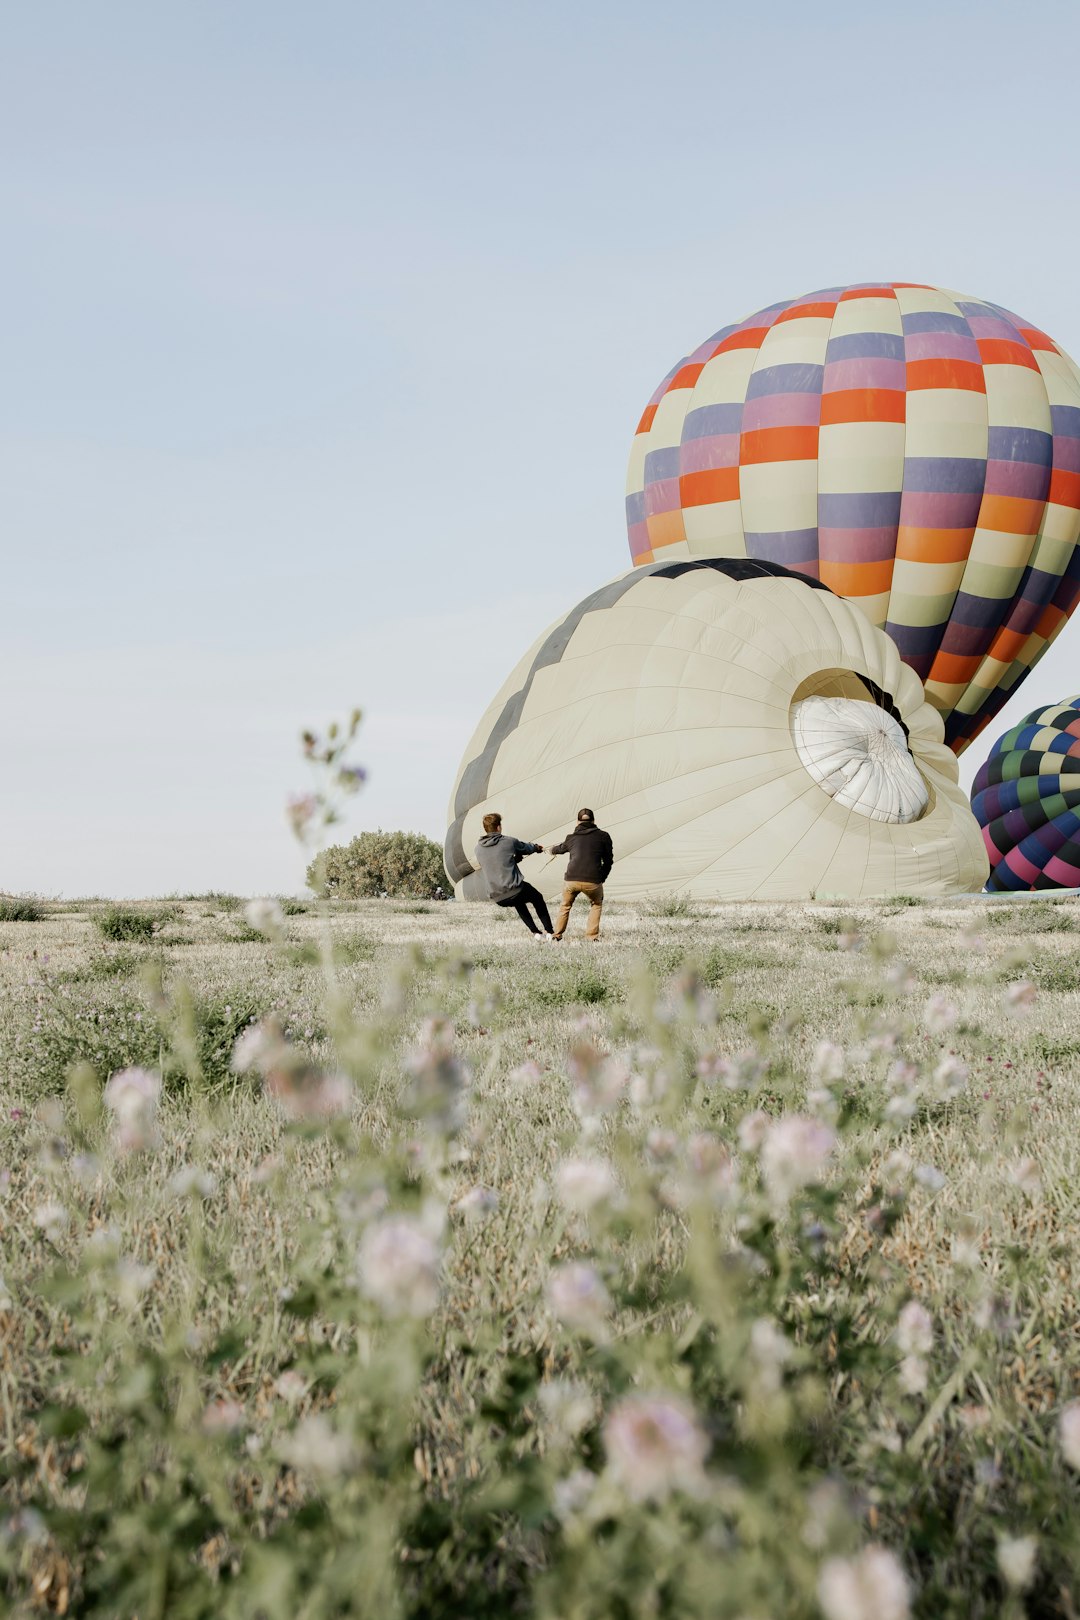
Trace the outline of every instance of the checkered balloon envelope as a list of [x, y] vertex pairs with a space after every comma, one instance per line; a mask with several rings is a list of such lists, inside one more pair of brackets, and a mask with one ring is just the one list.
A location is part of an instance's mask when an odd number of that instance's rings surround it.
[[830, 586], [890, 637], [944, 720], [947, 743], [958, 754], [1005, 703], [1065, 623], [1080, 594], [1080, 373], [1066, 354], [1036, 326], [1000, 306], [926, 285], [893, 282], [830, 288], [767, 308], [714, 334], [667, 373], [641, 418], [630, 457], [626, 506], [631, 554], [635, 565], [687, 557], [749, 558], [773, 562]]

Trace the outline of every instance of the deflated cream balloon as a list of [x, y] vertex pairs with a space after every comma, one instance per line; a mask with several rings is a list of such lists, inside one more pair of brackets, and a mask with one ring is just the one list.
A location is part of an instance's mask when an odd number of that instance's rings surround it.
[[[640, 567], [593, 593], [538, 640], [489, 706], [468, 748], [452, 797], [444, 858], [460, 897], [484, 898], [487, 892], [471, 858], [487, 811], [499, 811], [509, 834], [549, 845], [572, 829], [578, 807], [588, 804], [614, 840], [615, 864], [605, 891], [615, 898], [640, 899], [681, 892], [699, 900], [976, 892], [989, 872], [981, 832], [958, 785], [958, 764], [944, 742], [943, 722], [892, 641], [843, 598], [777, 565], [746, 560], [701, 559]], [[559, 894], [565, 860], [528, 859], [524, 874], [549, 898]]]

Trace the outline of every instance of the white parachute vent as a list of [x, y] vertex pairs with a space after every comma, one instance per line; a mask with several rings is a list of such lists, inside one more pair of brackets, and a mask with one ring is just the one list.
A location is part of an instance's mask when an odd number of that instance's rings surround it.
[[926, 783], [910, 753], [903, 727], [885, 710], [867, 702], [847, 698], [811, 696], [795, 704], [791, 712], [792, 733], [801, 762], [820, 787], [840, 805], [878, 822], [905, 823], [917, 820], [928, 806], [929, 795]]

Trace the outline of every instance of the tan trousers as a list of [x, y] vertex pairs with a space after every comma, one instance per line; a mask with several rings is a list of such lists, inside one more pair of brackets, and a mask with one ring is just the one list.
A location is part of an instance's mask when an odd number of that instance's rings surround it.
[[571, 881], [564, 884], [561, 905], [555, 928], [555, 938], [561, 939], [567, 927], [571, 910], [578, 895], [583, 895], [591, 902], [586, 927], [586, 937], [590, 939], [598, 939], [604, 891], [603, 884], [583, 881]]

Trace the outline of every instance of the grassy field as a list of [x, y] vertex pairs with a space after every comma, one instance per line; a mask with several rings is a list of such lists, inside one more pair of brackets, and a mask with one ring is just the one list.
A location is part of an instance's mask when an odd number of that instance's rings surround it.
[[[1075, 1257], [1080, 1226], [1080, 908], [1072, 901], [612, 907], [601, 941], [536, 945], [513, 915], [484, 906], [359, 902], [250, 925], [239, 901], [216, 897], [130, 906], [44, 904], [37, 920], [0, 921], [0, 1231], [0, 1581], [14, 1612], [150, 1616], [718, 1616], [738, 1620], [1080, 1614], [1080, 1325]], [[143, 1078], [102, 1091], [110, 1077], [135, 1067]]]

